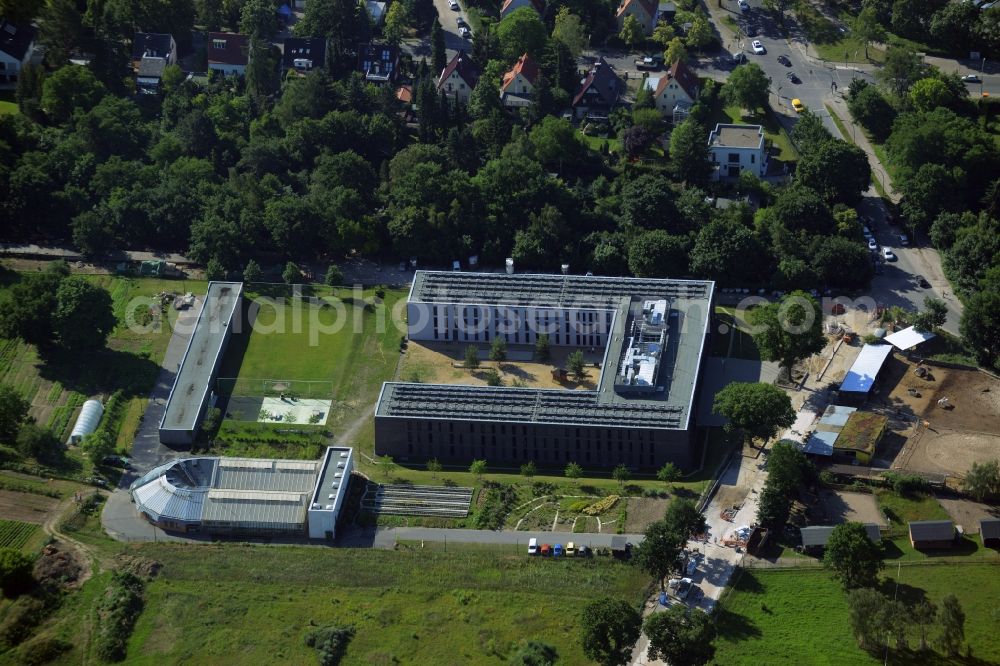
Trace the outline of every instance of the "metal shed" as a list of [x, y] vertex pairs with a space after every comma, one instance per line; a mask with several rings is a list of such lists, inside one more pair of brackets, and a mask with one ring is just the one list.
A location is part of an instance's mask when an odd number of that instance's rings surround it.
[[914, 549], [919, 550], [946, 549], [954, 546], [956, 538], [956, 530], [953, 522], [946, 520], [931, 520], [929, 521], [910, 521], [909, 526], [909, 532], [911, 543]]
[[985, 518], [980, 521], [980, 532], [983, 545], [987, 547], [1000, 547], [1000, 518]]
[[97, 428], [103, 415], [104, 410], [102, 402], [96, 399], [92, 399], [84, 402], [79, 415], [73, 428], [70, 435], [69, 443], [78, 445], [85, 436], [94, 432]]

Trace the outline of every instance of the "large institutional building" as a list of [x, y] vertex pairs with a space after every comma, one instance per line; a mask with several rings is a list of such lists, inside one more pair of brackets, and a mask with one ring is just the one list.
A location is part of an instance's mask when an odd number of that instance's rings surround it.
[[218, 457], [179, 458], [153, 469], [132, 483], [129, 488], [138, 513], [155, 526], [169, 531], [193, 534], [256, 537], [283, 537], [331, 540], [335, 537], [337, 519], [345, 497], [353, 465], [353, 449], [345, 447], [329, 447], [322, 459], [316, 461]]
[[575, 462], [585, 466], [611, 466], [622, 463], [634, 468], [656, 468], [669, 461], [685, 467], [692, 466], [695, 402], [714, 295], [714, 282], [559, 275], [524, 275], [418, 271], [415, 276], [407, 308], [409, 340], [487, 345], [500, 336], [510, 345], [534, 345], [539, 335], [547, 335], [551, 346], [604, 351], [596, 390], [517, 388], [389, 382], [384, 384], [375, 413], [376, 452], [407, 461], [434, 458], [457, 461], [478, 458], [500, 463], [532, 462], [552, 466]]

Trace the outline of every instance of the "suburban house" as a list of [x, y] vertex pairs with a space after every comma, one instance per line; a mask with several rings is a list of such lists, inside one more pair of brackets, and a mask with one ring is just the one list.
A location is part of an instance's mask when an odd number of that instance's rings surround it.
[[530, 105], [535, 85], [540, 74], [539, 65], [526, 53], [520, 57], [511, 70], [505, 73], [502, 79], [500, 91], [501, 101], [504, 107], [509, 108], [525, 107]]
[[225, 76], [234, 75], [244, 75], [249, 59], [249, 38], [245, 35], [233, 33], [215, 32], [209, 32], [207, 40], [208, 67], [210, 71], [218, 72]]
[[909, 522], [909, 534], [912, 547], [917, 550], [951, 549], [955, 545], [956, 537], [956, 530], [952, 521], [946, 520], [929, 520], [927, 521], [915, 521]]
[[150, 33], [136, 32], [133, 37], [132, 48], [132, 68], [138, 72], [142, 60], [146, 58], [157, 58], [165, 60], [165, 65], [177, 64], [177, 45], [172, 35], [163, 33]]
[[642, 26], [644, 34], [648, 36], [653, 33], [659, 14], [659, 5], [657, 0], [623, 0], [617, 11], [616, 16], [617, 24], [619, 31], [622, 29], [626, 16], [634, 16]]
[[543, 0], [505, 0], [501, 8], [500, 15], [501, 21], [511, 13], [520, 8], [525, 7], [532, 7], [540, 16], [544, 16], [545, 10], [545, 4]]
[[606, 119], [611, 110], [619, 105], [625, 90], [625, 84], [617, 75], [611, 65], [601, 56], [592, 66], [582, 80], [580, 87], [574, 96], [572, 103], [573, 111], [576, 118]]
[[676, 3], [669, 0], [659, 2], [657, 10], [657, 24], [661, 21], [672, 22], [676, 15], [677, 10], [676, 7]]
[[662, 76], [651, 76], [645, 79], [644, 86], [652, 92], [657, 110], [665, 116], [675, 114], [678, 110], [685, 118], [690, 107], [697, 101], [699, 86], [699, 80], [681, 60], [673, 64]]
[[384, 22], [386, 14], [387, 6], [387, 2], [380, 2], [373, 0], [366, 0], [365, 5], [373, 26], [377, 28], [381, 26]]
[[980, 534], [984, 547], [1000, 548], [1000, 518], [985, 518], [980, 520]]
[[34, 52], [35, 28], [28, 24], [16, 24], [4, 20], [0, 26], [0, 88], [12, 88], [16, 86], [21, 69], [31, 62]]
[[720, 124], [710, 133], [708, 142], [710, 156], [715, 168], [713, 175], [714, 180], [726, 178], [738, 178], [741, 171], [748, 171], [762, 178], [767, 173], [767, 150], [765, 145], [763, 128], [759, 125]]
[[443, 92], [456, 103], [468, 104], [472, 91], [478, 81], [479, 74], [469, 56], [463, 51], [459, 51], [445, 67], [442, 71], [437, 84], [438, 90]]
[[282, 62], [283, 73], [292, 70], [304, 74], [315, 68], [321, 68], [325, 66], [326, 58], [327, 42], [326, 38], [314, 37], [303, 38], [295, 37], [285, 38]]
[[358, 70], [363, 73], [366, 82], [379, 86], [390, 84], [394, 82], [397, 76], [399, 67], [399, 48], [392, 45], [373, 42], [359, 44], [358, 53]]
[[[800, 528], [801, 541], [804, 550], [809, 551], [821, 550], [825, 548], [833, 531], [835, 526], [811, 526]], [[875, 545], [881, 542], [881, 536], [879, 526], [874, 523], [865, 523], [864, 526], [868, 537]]]

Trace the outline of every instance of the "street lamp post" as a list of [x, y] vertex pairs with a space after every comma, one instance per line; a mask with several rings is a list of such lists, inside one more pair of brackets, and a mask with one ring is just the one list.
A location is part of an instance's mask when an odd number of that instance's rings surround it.
[[986, 59], [984, 56], [981, 63], [980, 83], [981, 89], [980, 94], [980, 98], [984, 97], [983, 96], [984, 88], [984, 72]]

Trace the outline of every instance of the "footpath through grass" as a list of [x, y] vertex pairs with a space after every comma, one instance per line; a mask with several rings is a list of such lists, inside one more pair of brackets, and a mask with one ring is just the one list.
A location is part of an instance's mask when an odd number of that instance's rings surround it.
[[586, 663], [578, 642], [578, 609], [593, 598], [609, 594], [639, 604], [649, 578], [636, 568], [603, 558], [554, 561], [473, 548], [438, 551], [219, 546], [173, 546], [160, 544], [131, 549], [129, 554], [152, 558], [164, 564], [159, 576], [147, 586], [147, 602], [128, 647], [129, 664], [232, 663], [315, 663], [316, 653], [304, 644], [304, 635], [317, 625], [354, 625], [358, 632], [348, 649], [345, 664], [402, 663], [429, 664], [468, 663], [503, 664], [511, 645], [522, 639], [540, 639], [557, 646], [562, 663]]
[[[768, 664], [857, 665], [882, 663], [882, 654], [874, 657], [860, 650], [851, 632], [846, 595], [826, 570], [746, 570], [720, 606], [715, 664], [728, 666]], [[976, 659], [947, 660], [939, 655], [890, 652], [889, 664], [974, 664], [991, 663], [1000, 658], [1000, 639], [995, 630], [997, 620], [996, 599], [1000, 591], [1000, 566], [984, 564], [950, 564], [905, 565], [900, 569], [898, 593], [900, 599], [910, 605], [925, 597], [938, 605], [946, 594], [956, 594], [966, 614], [966, 640], [973, 648]], [[897, 567], [889, 565], [882, 591], [891, 596], [896, 592]], [[919, 639], [914, 628], [909, 635], [911, 645], [918, 645]]]

